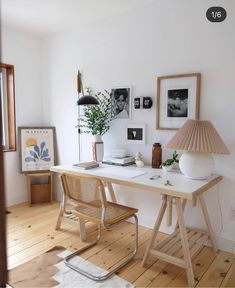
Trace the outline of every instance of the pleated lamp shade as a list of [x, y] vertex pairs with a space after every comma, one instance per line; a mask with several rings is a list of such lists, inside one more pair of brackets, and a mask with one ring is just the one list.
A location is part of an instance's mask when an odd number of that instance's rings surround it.
[[174, 136], [169, 142], [166, 147], [169, 149], [184, 150], [188, 151], [201, 152], [213, 153], [220, 154], [230, 154], [226, 146], [216, 130], [210, 121], [192, 120], [188, 120], [178, 131]]
[[210, 121], [188, 120], [178, 131], [169, 142], [166, 147], [170, 149], [187, 151], [181, 157], [179, 161], [179, 166], [182, 173], [187, 177], [193, 179], [205, 179], [211, 175], [212, 173], [214, 162], [211, 153], [222, 154], [230, 154], [226, 146], [216, 130]]

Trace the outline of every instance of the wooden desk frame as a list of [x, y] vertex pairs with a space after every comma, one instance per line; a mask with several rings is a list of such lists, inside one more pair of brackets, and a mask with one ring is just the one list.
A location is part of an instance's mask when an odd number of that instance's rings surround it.
[[[205, 201], [203, 195], [198, 196], [201, 206], [205, 221], [207, 226], [208, 232], [200, 231], [193, 229], [186, 229], [183, 214], [185, 206], [187, 201], [177, 197], [172, 198], [175, 202], [178, 219], [175, 231], [165, 239], [156, 246], [154, 248], [154, 243], [161, 224], [162, 220], [167, 208], [167, 196], [163, 194], [163, 201], [155, 224], [151, 236], [150, 241], [145, 252], [144, 257], [142, 261], [142, 265], [145, 266], [147, 262], [150, 255], [156, 256], [158, 258], [169, 263], [176, 265], [182, 268], [186, 269], [187, 276], [188, 282], [189, 287], [194, 287], [195, 281], [192, 266], [192, 259], [201, 249], [204, 241], [209, 238], [212, 244], [214, 252], [217, 252], [217, 248], [216, 239], [212, 228], [207, 209]], [[180, 248], [179, 242], [181, 242], [181, 246]]]
[[[136, 183], [127, 179], [119, 179], [113, 177], [99, 176], [89, 171], [88, 174], [100, 178], [106, 185], [110, 194], [112, 201], [116, 203], [116, 198], [113, 190], [112, 183], [127, 186], [134, 188], [149, 190], [162, 193], [162, 204], [147, 247], [142, 263], [143, 267], [147, 263], [149, 256], [152, 255], [162, 260], [186, 269], [188, 284], [192, 288], [195, 284], [194, 275], [192, 265], [192, 258], [198, 253], [206, 239], [210, 239], [214, 251], [217, 252], [217, 247], [216, 240], [209, 217], [207, 207], [203, 195], [203, 193], [215, 185], [222, 180], [222, 176], [216, 176], [191, 193], [187, 194], [173, 189], [153, 187], [144, 184]], [[195, 207], [197, 200], [199, 200], [204, 219], [206, 223], [208, 232], [191, 229], [186, 228], [183, 215], [186, 204], [189, 199]], [[178, 220], [176, 226], [175, 231], [155, 247], [155, 240], [161, 224], [164, 215], [167, 211], [167, 221], [168, 225], [171, 225], [172, 211], [172, 205], [175, 204], [177, 213]], [[85, 171], [74, 171], [63, 169], [63, 165], [58, 167], [52, 167], [52, 171], [59, 173], [65, 172], [74, 175], [84, 175]], [[82, 235], [82, 239], [85, 240], [85, 225], [83, 222]]]

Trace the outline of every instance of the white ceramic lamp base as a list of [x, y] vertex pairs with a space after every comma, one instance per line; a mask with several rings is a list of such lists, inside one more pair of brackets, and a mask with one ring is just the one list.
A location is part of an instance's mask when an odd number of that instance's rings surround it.
[[214, 163], [212, 155], [210, 153], [190, 152], [185, 152], [181, 157], [179, 161], [179, 166], [181, 171], [187, 178], [194, 179], [199, 179], [197, 180], [205, 179], [211, 175], [213, 170]]

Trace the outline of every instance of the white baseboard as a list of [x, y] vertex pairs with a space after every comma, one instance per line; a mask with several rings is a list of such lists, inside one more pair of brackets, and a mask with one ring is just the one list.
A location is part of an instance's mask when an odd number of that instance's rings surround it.
[[[27, 194], [22, 194], [17, 196], [11, 197], [7, 197], [6, 200], [6, 207], [7, 207], [18, 204], [24, 203], [28, 201]], [[61, 193], [54, 193], [53, 198], [54, 201], [60, 202], [61, 198]]]
[[[216, 235], [216, 239], [219, 251], [220, 250], [222, 250], [230, 253], [235, 254], [235, 241], [229, 240], [230, 239], [225, 239]], [[204, 244], [205, 245], [209, 247], [212, 247], [210, 240], [206, 240]]]
[[22, 195], [7, 198], [6, 201], [6, 207], [7, 207], [18, 204], [27, 202], [28, 201], [27, 199], [27, 195], [25, 194], [20, 194]]
[[[156, 219], [152, 218], [143, 215], [139, 215], [138, 213], [138, 219], [139, 225], [152, 229], [153, 229]], [[168, 227], [167, 226], [165, 222], [165, 218], [163, 218], [163, 220], [162, 224], [160, 228], [160, 232], [168, 234], [172, 233], [174, 230], [174, 222], [172, 226]]]
[[223, 238], [219, 236], [216, 236], [218, 247], [221, 250], [231, 253], [235, 254], [235, 241], [228, 239]]

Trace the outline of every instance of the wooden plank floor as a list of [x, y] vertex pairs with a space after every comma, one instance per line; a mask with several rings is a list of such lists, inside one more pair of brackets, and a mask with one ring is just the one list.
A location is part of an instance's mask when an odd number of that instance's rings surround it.
[[[59, 245], [73, 251], [85, 245], [80, 240], [77, 228], [66, 223], [62, 223], [62, 228], [59, 232], [54, 229], [57, 217], [59, 207], [59, 203], [49, 204], [40, 204], [29, 207], [27, 203], [13, 206], [8, 209], [11, 213], [7, 215], [8, 265], [10, 269], [19, 265], [37, 256], [55, 246]], [[143, 227], [139, 227], [139, 248], [138, 253], [135, 259], [118, 272], [119, 276], [134, 284], [137, 287], [187, 287], [187, 282], [185, 273], [183, 269], [151, 257], [147, 267], [143, 268], [141, 262], [151, 231], [152, 230]], [[193, 262], [193, 266], [196, 282], [196, 287], [235, 287], [235, 255], [221, 251], [216, 255], [211, 248], [205, 247], [196, 255]], [[80, 256], [105, 269], [110, 269], [128, 254], [133, 245], [134, 233], [134, 227], [132, 223], [123, 222], [115, 226], [110, 230], [103, 231], [100, 243]], [[88, 236], [88, 241], [94, 240], [96, 234], [96, 226], [87, 222]], [[164, 239], [167, 235], [159, 233], [156, 243]]]

